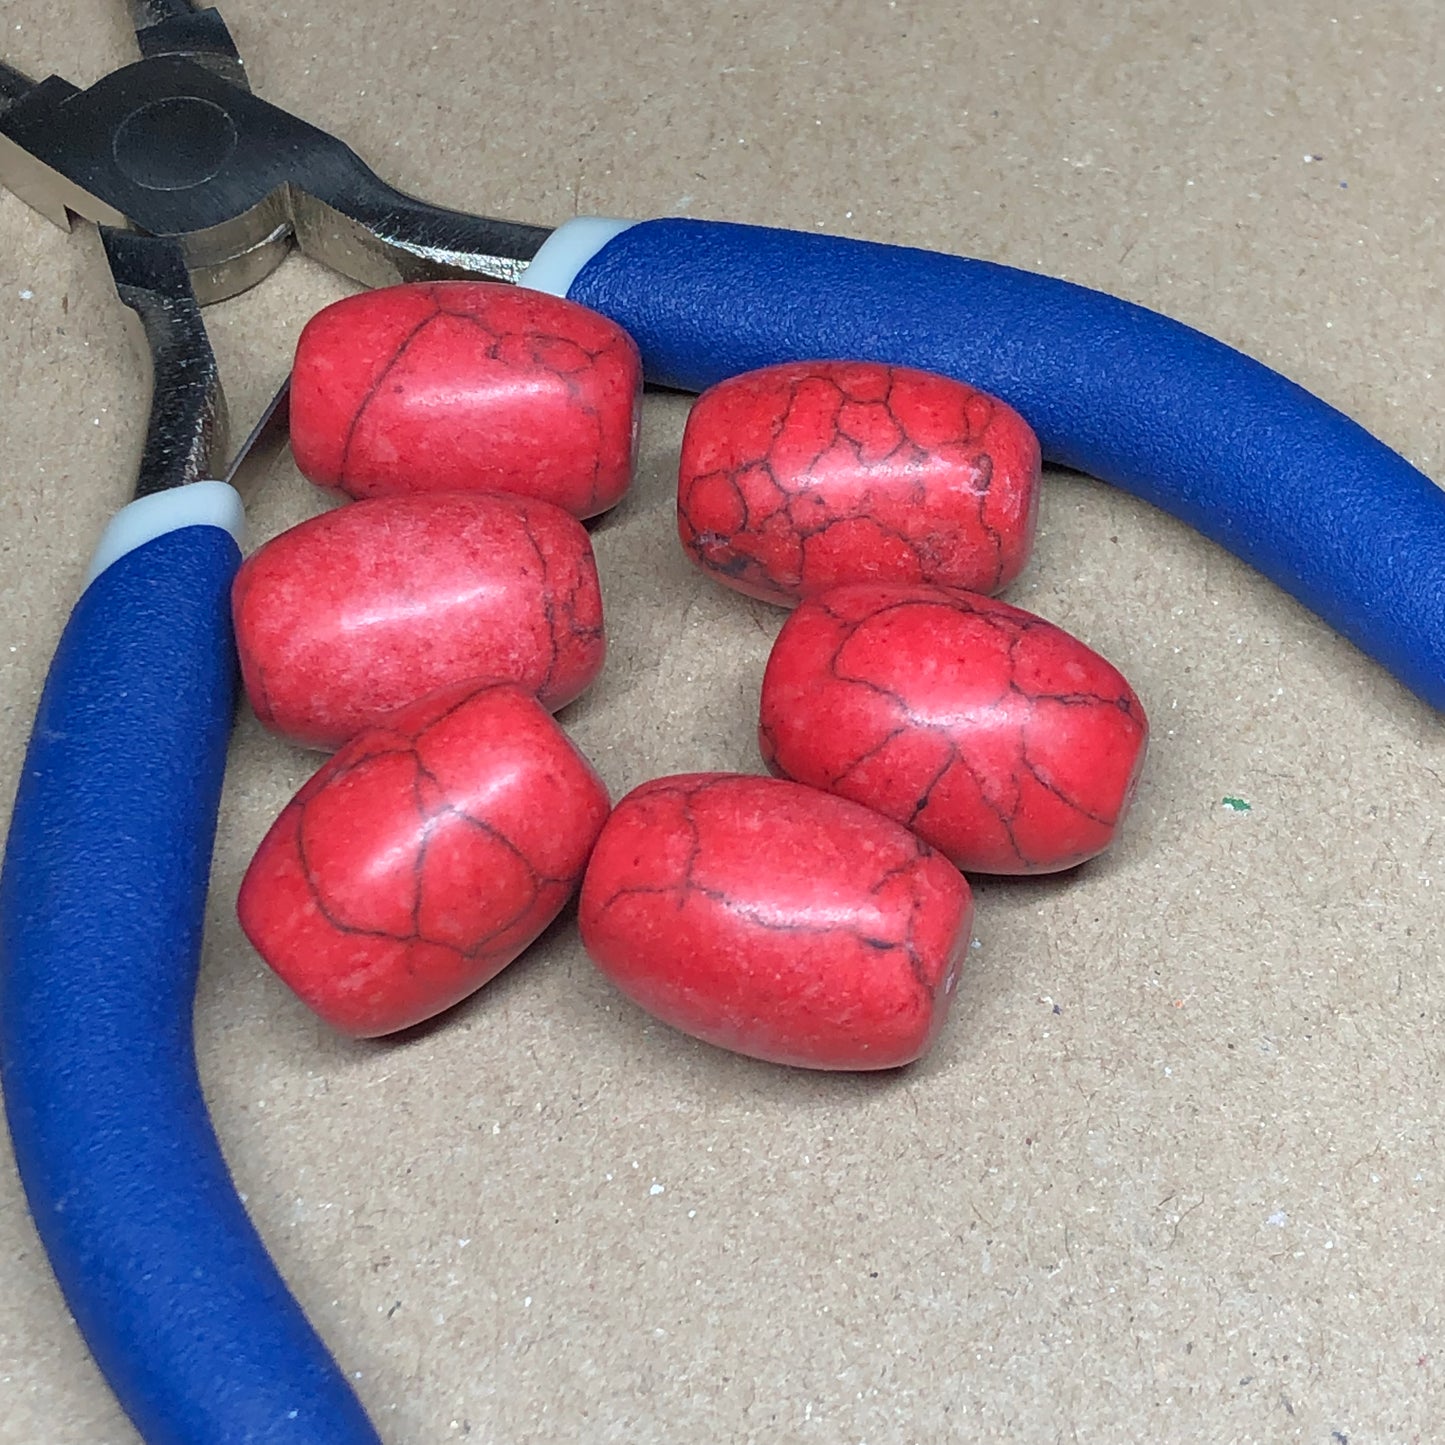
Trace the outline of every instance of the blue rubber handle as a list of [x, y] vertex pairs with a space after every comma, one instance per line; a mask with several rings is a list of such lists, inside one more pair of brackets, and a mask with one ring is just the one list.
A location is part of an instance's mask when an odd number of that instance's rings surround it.
[[665, 220], [639, 223], [606, 244], [571, 283], [568, 297], [609, 315], [636, 337], [651, 381], [698, 391], [730, 375], [786, 360], [833, 358], [872, 359], [947, 373], [1005, 399], [1034, 426], [1046, 457], [1127, 490], [1182, 519], [1267, 575], [1437, 708], [1445, 708], [1445, 492], [1360, 426], [1268, 368], [1188, 327], [1099, 292], [992, 263], [832, 237], [710, 222]]
[[194, 526], [167, 533], [118, 559], [88, 587], [71, 615], [45, 686], [14, 808], [0, 883], [0, 1082], [18, 1164], [34, 1219], [72, 1313], [116, 1395], [149, 1445], [378, 1445], [355, 1396], [272, 1265], [236, 1194], [201, 1097], [192, 1041], [192, 1013], [211, 854], [236, 686], [228, 591], [240, 557], [233, 537], [217, 526]]

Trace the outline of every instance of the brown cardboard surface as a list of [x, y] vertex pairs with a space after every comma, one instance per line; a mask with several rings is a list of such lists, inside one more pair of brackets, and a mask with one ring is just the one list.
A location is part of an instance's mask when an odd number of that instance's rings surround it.
[[[259, 1228], [389, 1441], [795, 1441], [877, 1445], [950, 1439], [1410, 1442], [1445, 1432], [1445, 1177], [1441, 1160], [1444, 754], [1439, 717], [1268, 583], [1170, 518], [1086, 478], [1049, 475], [1035, 560], [1008, 597], [1070, 628], [1124, 669], [1150, 709], [1154, 744], [1138, 804], [1116, 849], [1068, 879], [979, 885], [976, 948], [946, 1035], [926, 1063], [891, 1078], [816, 1077], [734, 1058], [651, 1023], [592, 971], [569, 920], [445, 1022], [399, 1044], [351, 1044], [329, 1034], [269, 975], [234, 923], [234, 893], [252, 848], [316, 761], [240, 721], [223, 806], [197, 1026], [204, 1078], [224, 1147]], [[1308, 1], [985, 5], [926, 0], [811, 5], [597, 0], [587, 6], [234, 0], [225, 10], [261, 93], [340, 134], [400, 187], [462, 208], [550, 224], [576, 213], [736, 218], [958, 250], [1070, 277], [1168, 312], [1260, 357], [1349, 412], [1434, 476], [1445, 475], [1439, 249], [1445, 24], [1431, 0], [1333, 8]], [[45, 666], [103, 520], [125, 497], [143, 426], [144, 393], [93, 232], [65, 233], [0, 197], [0, 790], [8, 805]], [[636, 490], [595, 532], [613, 647], [605, 677], [562, 718], [617, 794], [664, 771], [760, 767], [752, 738], [759, 673], [782, 613], [724, 592], [688, 568], [673, 539], [670, 495], [686, 398], [649, 397]], [[98, 1445], [134, 1440], [76, 1337], [32, 1232], [8, 1153], [0, 1163], [0, 1442]], [[207, 314], [240, 422], [283, 374], [300, 323], [345, 286], [298, 258], [262, 288]], [[129, 56], [122, 6], [0, 2], [0, 53], [24, 70], [87, 82]], [[323, 506], [283, 458], [250, 507], [257, 540]]]

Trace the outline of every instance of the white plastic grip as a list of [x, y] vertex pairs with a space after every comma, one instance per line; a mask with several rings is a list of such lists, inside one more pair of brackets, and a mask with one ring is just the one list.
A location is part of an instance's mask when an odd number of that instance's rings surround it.
[[245, 524], [243, 502], [233, 486], [218, 480], [202, 480], [140, 498], [125, 506], [111, 518], [92, 556], [84, 581], [86, 587], [123, 556], [160, 536], [189, 526], [206, 525], [220, 527], [243, 546]]
[[562, 224], [548, 238], [520, 275], [517, 284], [565, 299], [572, 284], [585, 265], [611, 241], [634, 225], [635, 221], [598, 217], [576, 217]]

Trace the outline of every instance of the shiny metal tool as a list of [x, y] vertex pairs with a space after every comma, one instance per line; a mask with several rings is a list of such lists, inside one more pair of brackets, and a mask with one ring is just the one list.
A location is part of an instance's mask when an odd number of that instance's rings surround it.
[[475, 217], [411, 198], [383, 182], [340, 140], [252, 94], [231, 35], [216, 9], [195, 10], [184, 0], [137, 0], [133, 7], [142, 58], [81, 90], [55, 75], [35, 84], [11, 70], [0, 71], [0, 183], [59, 225], [69, 227], [71, 215], [177, 240], [202, 305], [232, 296], [266, 278], [295, 243], [305, 253], [366, 286], [457, 276], [514, 281], [551, 232], [545, 228]]

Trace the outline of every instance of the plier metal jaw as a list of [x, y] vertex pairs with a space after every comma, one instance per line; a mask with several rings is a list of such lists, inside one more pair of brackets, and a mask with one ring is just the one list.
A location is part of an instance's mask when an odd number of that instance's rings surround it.
[[251, 93], [240, 54], [216, 9], [193, 10], [184, 0], [138, 0], [134, 7], [141, 58], [81, 90], [55, 75], [33, 84], [11, 69], [0, 73], [0, 182], [59, 225], [69, 227], [72, 215], [177, 241], [202, 305], [232, 296], [263, 280], [293, 245], [366, 287], [455, 276], [515, 281], [550, 233], [548, 229], [469, 215], [415, 199], [386, 184], [337, 138]]
[[342, 141], [252, 94], [241, 56], [219, 11], [178, 0], [134, 0], [132, 11], [141, 58], [81, 90], [56, 75], [36, 83], [0, 62], [0, 183], [67, 230], [77, 216], [100, 225], [118, 292], [139, 319], [153, 376], [151, 419], [134, 495], [142, 496], [221, 473], [227, 435], [224, 393], [197, 307], [233, 296], [262, 281], [294, 246], [366, 286], [455, 276], [514, 282], [549, 235], [547, 228], [478, 217], [419, 201], [382, 182]]

